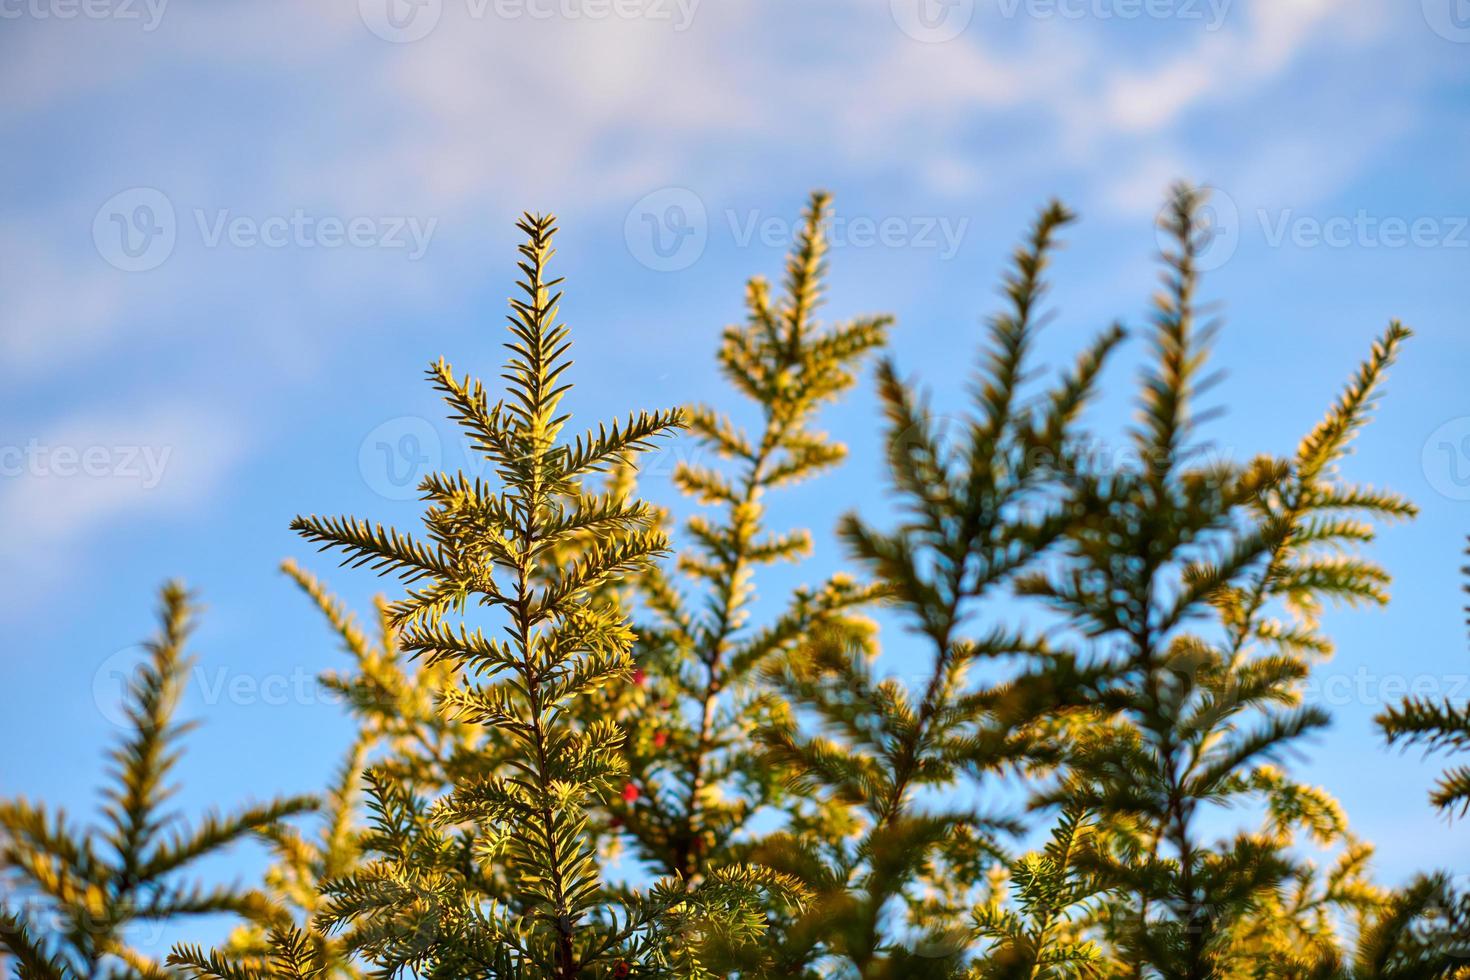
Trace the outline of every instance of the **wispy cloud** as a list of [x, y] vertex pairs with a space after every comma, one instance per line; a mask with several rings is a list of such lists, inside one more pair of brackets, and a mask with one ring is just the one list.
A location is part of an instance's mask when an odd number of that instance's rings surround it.
[[1140, 70], [1127, 68], [1110, 72], [1104, 93], [1110, 123], [1124, 130], [1150, 132], [1176, 123], [1189, 109], [1202, 103], [1238, 100], [1249, 96], [1290, 67], [1312, 43], [1335, 45], [1359, 43], [1364, 37], [1358, 32], [1343, 29], [1342, 21], [1362, 17], [1369, 6], [1337, 3], [1326, 0], [1280, 0], [1246, 6], [1217, 31], [1201, 31], [1196, 41], [1154, 66]]
[[12, 601], [56, 584], [100, 529], [143, 518], [189, 510], [203, 503], [240, 459], [244, 448], [238, 427], [190, 402], [161, 402], [130, 412], [93, 411], [66, 416], [30, 436], [12, 430], [0, 443], [0, 525], [7, 529], [0, 541], [0, 566], [26, 570], [26, 576], [7, 577], [7, 584], [27, 595], [9, 594]]
[[4, 297], [0, 310], [0, 370], [13, 375], [51, 367], [65, 359], [70, 350], [103, 348], [116, 329], [120, 300], [120, 280], [99, 262], [79, 262], [46, 226], [13, 221], [0, 224], [0, 291]]

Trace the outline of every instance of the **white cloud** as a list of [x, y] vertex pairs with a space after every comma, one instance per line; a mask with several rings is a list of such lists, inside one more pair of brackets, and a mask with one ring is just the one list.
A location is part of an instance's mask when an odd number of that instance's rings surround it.
[[1231, 101], [1250, 95], [1286, 70], [1315, 42], [1357, 45], [1369, 39], [1360, 28], [1372, 6], [1364, 3], [1343, 3], [1330, 0], [1258, 0], [1230, 14], [1220, 30], [1202, 31], [1194, 44], [1155, 67], [1142, 69], [1126, 68], [1110, 72], [1106, 87], [1106, 105], [1110, 121], [1123, 130], [1155, 131], [1177, 122], [1191, 108], [1202, 103]]
[[86, 541], [100, 529], [143, 517], [188, 510], [206, 500], [241, 456], [242, 440], [235, 426], [201, 408], [200, 399], [151, 405], [132, 414], [98, 411], [71, 415], [28, 437], [13, 432], [0, 443], [0, 525], [7, 530], [0, 542], [0, 566], [27, 569], [25, 584], [35, 588], [64, 573]]
[[[423, 41], [394, 45], [371, 34], [353, 2], [318, 5], [263, 1], [170, 6], [157, 31], [145, 34], [118, 24], [19, 24], [0, 63], [11, 118], [53, 112], [86, 126], [78, 96], [137, 92], [137, 110], [106, 103], [147, 131], [65, 181], [66, 197], [31, 205], [25, 225], [0, 228], [0, 355], [19, 372], [48, 373], [83, 344], [100, 351], [177, 313], [192, 289], [250, 295], [254, 270], [220, 256], [180, 255], [161, 273], [119, 282], [85, 241], [88, 210], [124, 185], [155, 180], [184, 211], [191, 204], [285, 209], [307, 203], [346, 214], [391, 211], [472, 226], [480, 213], [588, 205], [617, 209], [666, 184], [752, 199], [799, 193], [807, 183], [899, 175], [920, 195], [979, 198], [1070, 180], [1074, 200], [1118, 214], [1152, 214], [1168, 180], [1190, 175], [1236, 189], [1297, 176], [1341, 183], [1372, 162], [1394, 131], [1386, 125], [1326, 134], [1282, 132], [1241, 113], [1203, 135], [1189, 129], [1222, 105], [1290, 107], [1303, 99], [1292, 70], [1318, 49], [1361, 51], [1383, 39], [1365, 27], [1380, 15], [1374, 0], [1237, 0], [1218, 32], [1193, 24], [1151, 25], [1150, 42], [1119, 51], [1099, 24], [1084, 20], [1004, 21], [979, 13], [965, 34], [945, 44], [922, 44], [897, 29], [884, 3], [700, 2], [686, 31], [667, 20], [499, 18], [473, 0], [444, 0], [438, 27]], [[266, 118], [250, 112], [239, 128], [161, 126], [144, 100], [176, 92], [180, 72], [203, 73], [210, 99], [248, 98], [258, 85], [277, 98], [284, 79], [292, 92]], [[298, 267], [323, 301], [350, 304], [358, 283], [378, 268], [313, 260]]]
[[1148, 152], [1137, 166], [1126, 169], [1117, 177], [1103, 186], [1100, 196], [1103, 203], [1112, 213], [1129, 217], [1158, 211], [1166, 196], [1168, 187], [1174, 182], [1192, 177], [1192, 169], [1170, 149], [1160, 147]]
[[115, 329], [120, 300], [119, 276], [92, 254], [90, 262], [68, 258], [44, 228], [12, 222], [0, 225], [0, 295], [0, 360], [8, 373], [50, 366], [63, 360], [70, 351], [100, 347]]

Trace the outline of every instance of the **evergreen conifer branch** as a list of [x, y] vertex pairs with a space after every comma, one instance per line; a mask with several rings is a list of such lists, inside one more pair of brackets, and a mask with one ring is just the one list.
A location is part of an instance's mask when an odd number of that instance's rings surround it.
[[[852, 390], [863, 361], [886, 343], [887, 317], [822, 325], [829, 200], [813, 194], [778, 287], [750, 280], [746, 321], [723, 332], [718, 367], [758, 420], [748, 428], [714, 406], [639, 413], [575, 428], [564, 407], [571, 367], [551, 218], [525, 215], [500, 394], [440, 359], [427, 372], [484, 471], [429, 474], [421, 484], [424, 529], [413, 534], [354, 517], [298, 517], [292, 525], [308, 542], [405, 585], [363, 622], [299, 565], [285, 564], [347, 657], [319, 680], [342, 699], [356, 732], [309, 825], [291, 821], [314, 801], [289, 798], [183, 823], [169, 813], [193, 604], [180, 586], [164, 589], [159, 631], [125, 695], [125, 722], [97, 827], [26, 799], [0, 800], [0, 958], [19, 977], [37, 980], [338, 980], [475, 977], [485, 980], [1055, 978], [1369, 980], [1470, 977], [1470, 897], [1439, 873], [1390, 891], [1372, 882], [1372, 847], [1354, 835], [1337, 800], [1287, 767], [1288, 753], [1330, 719], [1303, 698], [1312, 670], [1333, 652], [1322, 608], [1386, 604], [1390, 576], [1365, 553], [1381, 524], [1415, 515], [1403, 496], [1348, 481], [1343, 470], [1410, 331], [1391, 322], [1321, 419], [1290, 453], [1212, 460], [1204, 429], [1213, 322], [1200, 302], [1199, 268], [1210, 240], [1203, 193], [1179, 186], [1166, 210], [1163, 288], [1155, 300], [1126, 458], [1099, 459], [1081, 421], [1124, 330], [1104, 329], [1051, 384], [1033, 368], [1053, 257], [1072, 213], [1057, 203], [1043, 209], [1009, 260], [965, 409], [948, 419], [887, 357], [875, 367], [895, 521], [843, 517], [838, 535], [867, 580], [836, 574], [753, 622], [755, 581], [769, 565], [806, 558], [813, 534], [769, 525], [771, 492], [832, 470], [847, 450], [816, 427], [820, 411]], [[667, 564], [669, 514], [636, 498], [635, 466], [662, 436], [687, 425], [704, 455], [677, 466], [673, 483], [700, 510], [681, 519], [678, 560]], [[1378, 716], [1389, 743], [1452, 754], [1470, 746], [1470, 708], [1414, 697]], [[137, 924], [223, 912], [242, 921], [217, 949], [181, 943], [161, 962], [129, 940]], [[197, 862], [249, 836], [272, 856], [260, 892], [190, 880]], [[881, 603], [897, 614], [921, 659], [911, 680], [878, 669], [879, 627], [863, 614]], [[1450, 817], [1470, 809], [1470, 765], [1453, 760], [1430, 800]], [[621, 881], [614, 860], [625, 843], [656, 881]], [[1050, 841], [1017, 857], [1009, 844], [1049, 820]], [[1044, 631], [1023, 626], [1015, 605], [1048, 607]], [[1256, 815], [1218, 832], [1224, 808]]]
[[[655, 438], [684, 423], [680, 412], [641, 413], [566, 443], [560, 442], [570, 334], [557, 318], [561, 280], [548, 276], [555, 228], [552, 218], [527, 216], [521, 222], [519, 294], [511, 299], [505, 398], [491, 407], [479, 381], [460, 381], [442, 361], [430, 371], [455, 417], [493, 463], [502, 485], [498, 491], [460, 475], [426, 479], [428, 544], [351, 519], [297, 521], [296, 528], [310, 540], [345, 549], [351, 561], [428, 584], [392, 609], [402, 648], [429, 664], [467, 672], [443, 690], [444, 710], [487, 729], [499, 764], [476, 777], [456, 776], [445, 796], [432, 804], [384, 770], [372, 775], [369, 797], [377, 828], [364, 843], [374, 860], [326, 886], [331, 899], [325, 922], [350, 931], [348, 945], [383, 968], [434, 972], [467, 968], [508, 977], [529, 969], [569, 980], [599, 967], [609, 948], [606, 900], [587, 811], [623, 784], [623, 733], [610, 720], [573, 724], [579, 707], [596, 688], [627, 681], [633, 637], [618, 607], [603, 597], [609, 585], [646, 567], [667, 545], [646, 505], [622, 497], [589, 495], [579, 485], [588, 472], [625, 465]], [[444, 622], [444, 614], [470, 602], [502, 610], [504, 639], [488, 638], [480, 628]], [[408, 939], [382, 927], [405, 915], [416, 921]], [[479, 863], [487, 857], [505, 861], [505, 875], [486, 874]]]
[[[966, 886], [1000, 852], [995, 837], [1014, 823], [977, 810], [921, 806], [921, 793], [952, 790], [963, 772], [988, 773], [1024, 759], [1032, 746], [1024, 733], [1052, 703], [1031, 714], [999, 711], [970, 678], [975, 663], [1028, 657], [1040, 676], [1058, 659], [1046, 643], [999, 628], [982, 637], [966, 637], [962, 625], [979, 600], [1000, 589], [1061, 539], [1070, 519], [1054, 498], [1058, 466], [1074, 455], [1074, 418], [1089, 395], [1102, 360], [1122, 335], [1110, 330], [1080, 360], [1078, 368], [1036, 400], [1021, 392], [1057, 232], [1073, 217], [1057, 203], [1040, 214], [1005, 280], [1006, 309], [991, 319], [971, 414], [951, 433], [930, 420], [928, 407], [886, 360], [879, 366], [879, 393], [888, 416], [888, 467], [906, 519], [897, 530], [881, 531], [850, 515], [840, 527], [849, 548], [926, 640], [932, 666], [920, 691], [873, 677], [867, 663], [873, 652], [868, 637], [831, 633], [766, 669], [767, 679], [796, 710], [774, 715], [761, 737], [772, 769], [785, 771], [795, 797], [812, 801], [796, 809], [792, 830], [772, 836], [755, 852], [762, 862], [806, 875], [817, 896], [803, 922], [793, 923], [770, 957], [775, 962], [835, 957], [862, 976], [933, 976], [963, 965], [965, 941], [954, 944], [972, 899]], [[819, 730], [806, 732], [799, 718], [814, 716]], [[950, 950], [942, 955], [916, 956], [918, 947]], [[898, 941], [905, 930], [918, 946]], [[894, 905], [907, 910], [895, 924]]]
[[[629, 746], [633, 792], [615, 819], [636, 841], [641, 855], [660, 872], [696, 881], [724, 859], [731, 832], [778, 787], [739, 747], [759, 705], [740, 692], [761, 662], [797, 646], [822, 628], [861, 629], [851, 615], [876, 597], [875, 590], [838, 576], [821, 588], [798, 590], [787, 610], [763, 629], [747, 626], [755, 570], [777, 561], [798, 561], [811, 550], [808, 531], [768, 532], [763, 523], [766, 492], [826, 472], [846, 458], [846, 448], [811, 427], [820, 408], [840, 397], [855, 384], [855, 367], [886, 340], [889, 319], [875, 316], [823, 327], [816, 319], [826, 272], [828, 196], [813, 194], [787, 263], [783, 295], [774, 301], [764, 280], [752, 279], [747, 290], [748, 323], [726, 329], [718, 357], [723, 374], [761, 411], [760, 429], [748, 433], [710, 407], [691, 407], [687, 419], [702, 448], [733, 463], [729, 468], [681, 462], [674, 482], [688, 495], [717, 508], [716, 514], [692, 516], [684, 526], [693, 546], [679, 555], [679, 570], [706, 594], [702, 607], [694, 609], [682, 589], [660, 569], [644, 572], [638, 590], [656, 621], [642, 629], [638, 660], [647, 696], [668, 705], [655, 724], [637, 718]], [[687, 706], [692, 721], [686, 726], [679, 714]]]
[[[1069, 533], [1070, 570], [1026, 579], [1022, 591], [1047, 598], [1108, 650], [1123, 650], [1103, 715], [1081, 714], [1078, 724], [1104, 723], [1097, 738], [1077, 739], [1071, 753], [1072, 778], [1041, 801], [1063, 800], [1095, 810], [1103, 823], [1122, 829], [1101, 863], [1105, 885], [1130, 907], [1113, 911], [1114, 941], [1133, 974], [1204, 979], [1226, 969], [1242, 921], [1302, 867], [1274, 835], [1248, 834], [1209, 845], [1196, 830], [1200, 808], [1267, 791], [1262, 775], [1284, 747], [1327, 722], [1325, 712], [1300, 706], [1300, 685], [1330, 642], [1317, 629], [1316, 611], [1323, 600], [1386, 602], [1386, 572], [1351, 549], [1373, 533], [1364, 519], [1411, 516], [1413, 507], [1391, 495], [1364, 491], [1341, 482], [1336, 466], [1372, 409], [1383, 376], [1409, 332], [1393, 323], [1330, 411], [1290, 460], [1257, 459], [1246, 465], [1199, 462], [1194, 440], [1201, 413], [1196, 408], [1212, 325], [1197, 325], [1197, 261], [1206, 241], [1198, 216], [1203, 200], [1193, 189], [1180, 188], [1164, 221], [1176, 244], [1165, 253], [1166, 283], [1154, 320], [1154, 365], [1143, 375], [1141, 419], [1133, 436], [1142, 461], [1137, 470], [1071, 474], [1070, 491], [1085, 516]], [[1209, 611], [1213, 611], [1218, 634], [1185, 631]]]
[[233, 887], [209, 887], [180, 878], [191, 865], [246, 838], [277, 832], [285, 819], [315, 808], [311, 797], [285, 798], [227, 815], [210, 814], [190, 829], [164, 808], [173, 791], [169, 778], [180, 756], [179, 739], [192, 725], [176, 720], [176, 709], [193, 662], [185, 652], [195, 610], [191, 598], [181, 585], [171, 582], [161, 590], [158, 634], [144, 645], [147, 657], [128, 682], [121, 711], [129, 727], [113, 753], [100, 826], [86, 829], [71, 826], [64, 814], [21, 799], [0, 801], [0, 884], [7, 906], [0, 921], [0, 946], [17, 960], [21, 976], [62, 980], [95, 980], [102, 977], [167, 979], [166, 968], [128, 942], [127, 930], [136, 923], [226, 912], [253, 922], [269, 922], [274, 914], [266, 895]]
[[[1463, 752], [1470, 745], [1470, 705], [1458, 705], [1447, 699], [1439, 701], [1415, 696], [1389, 708], [1379, 714], [1375, 721], [1391, 745], [1420, 745], [1431, 751]], [[1431, 795], [1431, 803], [1444, 814], [1462, 814], [1470, 810], [1470, 766], [1458, 765], [1447, 769]], [[1470, 564], [1462, 570], [1466, 577], [1465, 592], [1470, 596]], [[1470, 604], [1465, 608], [1467, 625], [1470, 625]]]
[[989, 947], [981, 963], [971, 968], [968, 975], [974, 978], [1023, 978], [1027, 980], [1055, 980], [1104, 976], [1109, 965], [1102, 949], [1083, 933], [1088, 917], [1085, 904], [1096, 897], [1101, 889], [1096, 877], [1087, 870], [1086, 855], [1091, 847], [1095, 825], [1084, 811], [1074, 808], [1063, 810], [1044, 849], [1011, 862], [1006, 874], [1014, 890], [1014, 908], [1008, 907], [999, 888], [972, 912], [975, 938]]

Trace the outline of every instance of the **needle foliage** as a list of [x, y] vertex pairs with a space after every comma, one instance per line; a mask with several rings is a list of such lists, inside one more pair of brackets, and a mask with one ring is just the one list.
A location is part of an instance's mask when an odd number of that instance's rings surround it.
[[768, 531], [766, 496], [831, 470], [844, 460], [847, 448], [813, 426], [819, 410], [853, 388], [861, 360], [886, 342], [889, 317], [876, 316], [825, 326], [815, 318], [824, 290], [830, 200], [821, 193], [812, 196], [787, 263], [783, 291], [775, 298], [764, 279], [752, 278], [746, 289], [747, 321], [725, 330], [717, 355], [722, 374], [759, 420], [750, 431], [709, 405], [693, 406], [686, 414], [696, 446], [694, 459], [679, 463], [673, 479], [686, 498], [703, 506], [683, 522], [687, 545], [670, 569], [651, 564], [635, 579], [635, 597], [643, 613], [636, 625], [638, 681], [622, 711], [628, 722], [629, 791], [614, 816], [646, 863], [659, 872], [694, 880], [733, 857], [732, 837], [758, 809], [775, 803], [783, 784], [753, 750], [750, 735], [770, 708], [753, 682], [762, 665], [812, 644], [816, 636], [832, 630], [861, 631], [866, 627], [857, 613], [876, 599], [881, 589], [840, 574], [813, 588], [797, 588], [774, 617], [756, 625], [751, 617], [757, 571], [778, 562], [799, 562], [813, 548], [810, 530]]
[[180, 740], [194, 725], [175, 717], [194, 662], [185, 650], [196, 610], [187, 591], [175, 582], [161, 590], [158, 633], [144, 644], [144, 660], [126, 679], [120, 715], [126, 729], [111, 753], [99, 821], [85, 828], [74, 823], [65, 812], [22, 798], [0, 801], [0, 873], [8, 901], [0, 919], [0, 945], [14, 958], [16, 975], [33, 980], [86, 980], [168, 976], [168, 969], [134, 941], [138, 932], [180, 918], [225, 914], [264, 925], [279, 921], [273, 899], [261, 890], [207, 884], [189, 875], [192, 866], [246, 838], [274, 832], [283, 820], [314, 808], [316, 802], [307, 797], [285, 798], [188, 823], [167, 806], [176, 789], [169, 779], [181, 755]]
[[[115, 752], [101, 820], [88, 828], [25, 798], [0, 802], [0, 948], [25, 980], [363, 980], [600, 980], [624, 977], [763, 980], [1260, 980], [1401, 980], [1470, 976], [1470, 901], [1448, 872], [1427, 873], [1396, 890], [1373, 881], [1371, 848], [1300, 762], [1331, 720], [1306, 694], [1314, 671], [1332, 655], [1324, 609], [1386, 605], [1390, 577], [1368, 550], [1382, 525], [1414, 516], [1404, 497], [1352, 481], [1348, 462], [1410, 333], [1395, 321], [1378, 336], [1327, 412], [1290, 452], [1220, 451], [1209, 440], [1213, 320], [1201, 298], [1200, 262], [1210, 240], [1202, 194], [1180, 185], [1164, 210], [1163, 283], [1140, 327], [1104, 326], [1057, 370], [1038, 358], [1062, 236], [1075, 218], [1060, 202], [1042, 208], [1009, 259], [964, 392], [930, 392], [888, 356], [889, 316], [824, 321], [830, 200], [811, 196], [777, 287], [749, 280], [744, 321], [722, 332], [715, 356], [731, 402], [633, 413], [586, 428], [565, 410], [573, 374], [550, 216], [524, 215], [504, 367], [493, 385], [437, 361], [427, 373], [480, 465], [474, 472], [433, 472], [422, 481], [422, 527], [401, 529], [353, 516], [300, 516], [292, 526], [310, 544], [393, 585], [363, 626], [314, 574], [292, 561], [284, 569], [320, 613], [341, 652], [319, 678], [350, 715], [354, 733], [321, 800], [287, 799], [186, 825], [166, 809], [192, 605], [179, 586], [164, 589], [160, 631], [125, 695], [126, 734]], [[848, 450], [820, 427], [823, 413], [858, 390], [870, 359], [882, 420], [880, 464], [892, 509], [832, 516], [832, 527], [794, 528], [774, 509], [799, 482], [831, 478]], [[1389, 743], [1452, 752], [1470, 747], [1470, 713], [1454, 702], [1412, 698], [1379, 717]], [[1143, 341], [1134, 422], [1113, 445], [1091, 415], [1130, 333]], [[217, 887], [193, 881], [190, 865], [248, 837], [269, 854], [259, 888]], [[136, 943], [139, 924], [227, 912], [235, 928], [217, 945], [179, 944], [164, 958]], [[685, 429], [668, 509], [640, 500], [640, 467]], [[1470, 810], [1470, 768], [1447, 771], [1430, 802], [1451, 818]], [[815, 558], [823, 572], [791, 587], [772, 566]]]

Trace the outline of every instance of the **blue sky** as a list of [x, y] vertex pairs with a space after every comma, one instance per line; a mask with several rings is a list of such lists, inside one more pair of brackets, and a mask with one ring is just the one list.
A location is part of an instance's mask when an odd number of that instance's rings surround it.
[[[339, 758], [347, 729], [306, 679], [339, 660], [328, 635], [274, 566], [298, 555], [361, 607], [376, 586], [365, 574], [334, 570], [286, 532], [296, 512], [347, 512], [408, 525], [415, 513], [388, 468], [415, 458], [454, 468], [465, 454], [420, 375], [436, 356], [493, 377], [519, 210], [555, 210], [578, 361], [571, 407], [586, 419], [702, 399], [733, 407], [712, 366], [719, 328], [739, 318], [745, 277], [775, 274], [806, 191], [825, 186], [837, 195], [829, 314], [895, 313], [894, 356], [946, 405], [957, 406], [1005, 254], [1037, 206], [1058, 194], [1083, 214], [1061, 259], [1042, 356], [1057, 365], [1113, 318], [1141, 326], [1154, 283], [1155, 213], [1171, 180], [1185, 176], [1215, 188], [1220, 231], [1205, 289], [1226, 317], [1215, 361], [1229, 376], [1211, 395], [1227, 412], [1208, 432], [1223, 452], [1287, 451], [1309, 429], [1391, 316], [1417, 329], [1348, 474], [1410, 494], [1423, 509], [1416, 523], [1389, 528], [1375, 550], [1396, 578], [1390, 609], [1331, 615], [1340, 647], [1315, 693], [1337, 718], [1297, 770], [1338, 794], [1389, 881], [1470, 858], [1465, 830], [1434, 817], [1423, 799], [1436, 767], [1383, 750], [1369, 720], [1408, 689], [1470, 698], [1457, 569], [1470, 520], [1470, 189], [1470, 5], [1464, 0], [659, 0], [0, 1], [0, 608], [9, 641], [0, 664], [0, 790], [88, 808], [117, 691], [113, 672], [150, 628], [154, 586], [168, 576], [184, 577], [207, 602], [186, 711], [206, 720], [182, 766], [186, 809], [317, 787]], [[829, 533], [836, 507], [883, 513], [875, 412], [868, 386], [825, 420], [854, 450], [843, 473], [780, 498], [772, 520], [816, 528], [818, 555], [794, 576], [770, 579], [766, 594], [843, 564]], [[1129, 419], [1137, 340], [1108, 373], [1110, 393], [1091, 420], [1114, 443]], [[651, 495], [667, 500], [674, 447], [646, 479]], [[893, 670], [911, 669], [897, 634], [887, 655]], [[220, 872], [254, 867], [243, 853]]]

